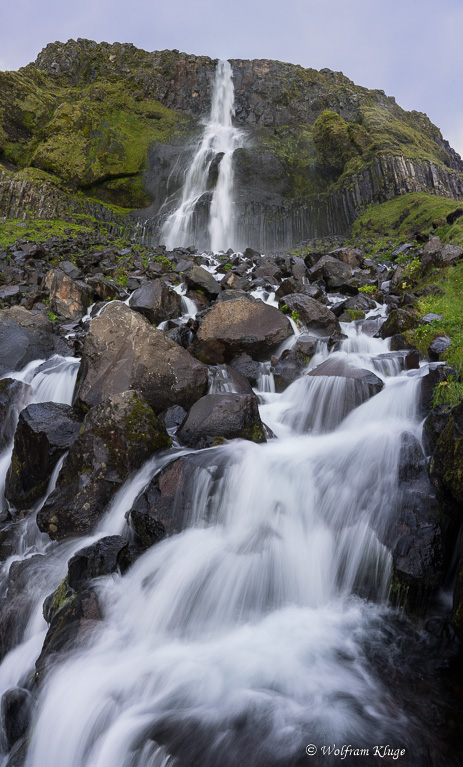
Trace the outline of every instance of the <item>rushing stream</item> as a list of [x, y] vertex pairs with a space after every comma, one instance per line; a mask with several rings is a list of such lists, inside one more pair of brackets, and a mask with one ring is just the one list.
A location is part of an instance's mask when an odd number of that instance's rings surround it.
[[[389, 744], [399, 749], [416, 749], [416, 722], [400, 705], [370, 658], [386, 668], [394, 662], [395, 644], [401, 629], [392, 627], [398, 616], [386, 606], [390, 580], [391, 556], [381, 542], [398, 499], [398, 458], [403, 434], [420, 435], [417, 405], [421, 371], [398, 372], [385, 376], [379, 355], [388, 351], [388, 343], [358, 333], [355, 324], [344, 327], [350, 337], [328, 358], [346, 360], [352, 365], [376, 371], [387, 384], [379, 394], [357, 406], [346, 393], [347, 379], [303, 376], [279, 395], [266, 383], [258, 393], [262, 417], [275, 436], [264, 446], [240, 440], [203, 451], [189, 502], [191, 515], [185, 530], [148, 550], [124, 576], [114, 575], [99, 579], [99, 598], [104, 617], [83, 648], [53, 668], [38, 700], [27, 759], [27, 767], [217, 767], [306, 764], [306, 745], [352, 744], [360, 749]], [[33, 514], [18, 523], [18, 552], [2, 566], [3, 584], [14, 561], [35, 555], [37, 576], [28, 607], [18, 614], [18, 643], [0, 666], [0, 692], [27, 683], [47, 630], [41, 614], [43, 600], [58, 586], [72, 553], [105, 535], [126, 532], [125, 513], [156, 471], [181, 453], [177, 450], [148, 462], [118, 493], [94, 535], [56, 545], [36, 529]], [[31, 364], [21, 377], [31, 382], [35, 400], [71, 401], [76, 362], [58, 359], [41, 373]], [[329, 356], [323, 343], [308, 370]]]

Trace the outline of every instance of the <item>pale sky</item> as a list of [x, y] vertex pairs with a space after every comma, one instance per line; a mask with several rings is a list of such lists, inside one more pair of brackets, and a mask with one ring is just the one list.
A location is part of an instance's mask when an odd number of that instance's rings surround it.
[[218, 58], [270, 58], [320, 69], [325, 67], [342, 72], [359, 85], [380, 89], [393, 96], [404, 109], [424, 111], [463, 157], [463, 101], [461, 97], [463, 68], [463, 0], [342, 0], [228, 0], [124, 0], [17, 0], [9, 2], [4, 1], [1, 14], [0, 31], [0, 69], [16, 69], [30, 62], [47, 43], [81, 37], [102, 42], [129, 42], [149, 51], [175, 48], [190, 53]]

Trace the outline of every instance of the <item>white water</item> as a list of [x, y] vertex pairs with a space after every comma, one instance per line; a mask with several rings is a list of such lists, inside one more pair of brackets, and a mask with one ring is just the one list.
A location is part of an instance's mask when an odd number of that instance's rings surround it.
[[[388, 649], [381, 627], [388, 611], [380, 603], [387, 597], [391, 557], [380, 541], [397, 501], [398, 454], [403, 433], [420, 430], [415, 409], [420, 377], [414, 372], [387, 378], [382, 392], [353, 410], [333, 431], [325, 423], [323, 435], [301, 428], [305, 412], [316, 405], [313, 392], [299, 392], [297, 381], [283, 395], [261, 393], [263, 418], [279, 438], [262, 445], [238, 441], [203, 452], [205, 469], [198, 469], [191, 497], [191, 519], [187, 529], [147, 551], [124, 577], [113, 576], [100, 580], [99, 598], [106, 620], [96, 630], [90, 646], [55, 668], [40, 699], [26, 767], [217, 767], [289, 765], [294, 757], [303, 758], [306, 743], [332, 742], [366, 744], [386, 742], [407, 743], [408, 720], [366, 659], [368, 647], [375, 646], [386, 657]], [[120, 491], [95, 537], [124, 530], [124, 515], [139, 490], [167, 460], [164, 456], [159, 465], [151, 461]], [[360, 337], [349, 355], [350, 364], [374, 368], [373, 357], [388, 351], [386, 342]], [[94, 537], [74, 542], [74, 547], [87, 545]], [[340, 407], [334, 395], [329, 408]], [[294, 422], [287, 423], [288, 409]]]
[[234, 106], [234, 93], [231, 67], [228, 61], [219, 61], [216, 71], [210, 116], [205, 126], [203, 136], [186, 173], [179, 205], [167, 218], [162, 227], [161, 237], [168, 249], [195, 244], [195, 215], [196, 207], [201, 198], [210, 188], [209, 176], [211, 164], [218, 155], [224, 153], [218, 167], [218, 178], [213, 192], [210, 206], [208, 230], [209, 240], [205, 247], [217, 252], [234, 246], [235, 233], [233, 207], [233, 151], [244, 144], [243, 133], [233, 126]]

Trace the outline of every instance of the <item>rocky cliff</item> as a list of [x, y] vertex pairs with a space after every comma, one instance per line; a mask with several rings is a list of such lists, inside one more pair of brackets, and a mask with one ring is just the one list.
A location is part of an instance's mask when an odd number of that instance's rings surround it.
[[[382, 202], [405, 192], [424, 191], [455, 198], [463, 197], [463, 162], [424, 114], [404, 111], [385, 92], [358, 87], [341, 73], [328, 70], [317, 71], [275, 61], [232, 61], [237, 122], [246, 133], [246, 146], [235, 152], [235, 196], [241, 244], [266, 249], [285, 247], [314, 236], [346, 232], [361, 210], [370, 202]], [[144, 222], [145, 235], [156, 240], [166, 198], [175, 199], [205, 116], [209, 113], [216, 61], [174, 51], [146, 53], [129, 44], [102, 44], [81, 40], [49, 44], [33, 63], [16, 73], [0, 73], [0, 160], [14, 168], [28, 168], [29, 177], [39, 177], [42, 183], [53, 176], [55, 197], [62, 190], [126, 208]], [[10, 204], [19, 216], [25, 210], [12, 189]], [[207, 213], [208, 196], [203, 201]]]

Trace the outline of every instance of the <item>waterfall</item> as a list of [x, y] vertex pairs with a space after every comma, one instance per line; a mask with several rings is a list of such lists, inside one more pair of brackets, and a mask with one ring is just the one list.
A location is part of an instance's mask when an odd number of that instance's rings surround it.
[[236, 236], [233, 205], [233, 151], [244, 144], [243, 133], [233, 126], [234, 106], [234, 93], [231, 64], [227, 61], [219, 61], [216, 69], [210, 116], [205, 126], [202, 138], [186, 173], [178, 207], [168, 216], [162, 227], [161, 236], [168, 249], [195, 244], [198, 235], [202, 244], [205, 233], [197, 231], [198, 206], [208, 203], [204, 195], [212, 191], [208, 220], [208, 236], [203, 247], [217, 252], [237, 245], [234, 241]]

